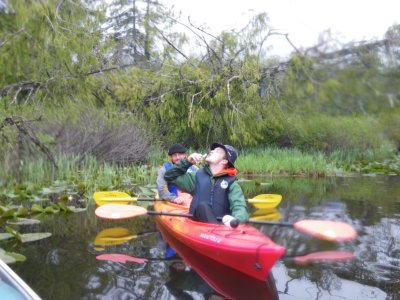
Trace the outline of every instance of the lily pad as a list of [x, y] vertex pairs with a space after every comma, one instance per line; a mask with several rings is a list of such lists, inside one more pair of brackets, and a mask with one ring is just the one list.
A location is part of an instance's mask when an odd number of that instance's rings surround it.
[[11, 252], [6, 252], [7, 255], [12, 257], [18, 262], [22, 262], [26, 260], [26, 257], [23, 255], [19, 253]]
[[44, 208], [38, 204], [33, 204], [31, 208], [31, 211], [34, 213], [40, 213], [44, 212]]
[[145, 196], [152, 195], [155, 193], [149, 188], [143, 187], [139, 187], [140, 190], [142, 195], [147, 195]]
[[13, 209], [9, 209], [7, 210], [2, 213], [2, 217], [5, 218], [13, 218], [15, 214], [14, 210]]
[[55, 191], [49, 188], [43, 187], [41, 191], [39, 193], [42, 195], [47, 195], [55, 193], [53, 192]]
[[11, 199], [17, 198], [19, 196], [11, 192], [8, 193], [5, 193], [5, 197], [6, 196]]
[[18, 261], [22, 261], [21, 262], [26, 260], [26, 257], [23, 255], [18, 253], [12, 252], [8, 252], [1, 248], [0, 249], [0, 259], [4, 261], [5, 263], [9, 264], [14, 263]]
[[31, 233], [21, 234], [19, 235], [19, 239], [22, 243], [31, 242], [47, 238], [51, 236], [53, 234], [46, 232], [42, 233]]
[[0, 248], [0, 259], [4, 261], [7, 264], [15, 263], [16, 261], [16, 259], [12, 256], [8, 255], [5, 250]]
[[16, 214], [18, 216], [26, 216], [30, 213], [28, 211], [25, 207], [19, 206], [21, 207], [18, 207]]
[[44, 200], [44, 199], [43, 197], [39, 197], [36, 195], [32, 195], [31, 198], [30, 202], [40, 202]]
[[75, 213], [82, 212], [87, 210], [87, 208], [80, 208], [72, 206], [68, 206], [69, 210], [70, 210]]
[[73, 212], [73, 210], [68, 206], [64, 203], [63, 202], [59, 202], [59, 204], [58, 204], [61, 210], [65, 212]]
[[0, 233], [0, 241], [3, 240], [9, 239], [14, 237], [12, 234], [8, 233]]
[[9, 208], [5, 206], [1, 205], [0, 206], [0, 212], [3, 213], [3, 212], [8, 210]]
[[52, 206], [49, 206], [45, 208], [44, 211], [44, 212], [49, 213], [56, 213], [60, 210], [58, 209], [57, 209]]
[[8, 220], [6, 223], [10, 225], [28, 225], [39, 224], [40, 222], [40, 220], [35, 219], [21, 218], [17, 218], [13, 220]]

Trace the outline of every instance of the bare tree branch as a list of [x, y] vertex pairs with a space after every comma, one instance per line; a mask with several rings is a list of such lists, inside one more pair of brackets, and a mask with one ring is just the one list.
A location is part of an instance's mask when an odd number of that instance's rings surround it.
[[227, 96], [230, 103], [234, 110], [236, 110], [238, 113], [243, 114], [243, 112], [241, 112], [233, 102], [231, 98], [230, 91], [230, 82], [235, 79], [237, 79], [240, 77], [238, 76], [234, 76], [230, 78], [227, 82]]
[[[6, 117], [0, 125], [0, 133], [4, 127], [8, 125], [9, 126], [15, 126], [21, 134], [27, 138], [28, 140], [32, 142], [45, 154], [56, 169], [58, 168], [58, 167], [52, 154], [48, 148], [44, 145], [36, 135], [34, 131], [29, 125], [30, 122], [33, 122], [25, 119], [21, 117]], [[32, 121], [39, 121], [40, 119], [41, 118], [37, 119]]]
[[65, 0], [60, 0], [60, 1], [57, 6], [56, 9], [56, 14], [57, 18], [61, 19], [61, 17], [59, 15], [59, 11], [60, 11], [63, 4], [64, 4]]

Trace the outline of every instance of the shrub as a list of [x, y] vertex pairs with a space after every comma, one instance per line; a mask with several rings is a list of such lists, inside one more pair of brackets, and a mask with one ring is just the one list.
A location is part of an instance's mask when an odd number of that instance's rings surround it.
[[382, 131], [385, 136], [392, 141], [396, 148], [400, 151], [400, 129], [399, 131], [400, 125], [400, 109], [397, 109], [385, 114], [381, 115], [381, 125]]
[[360, 150], [375, 149], [380, 148], [382, 144], [387, 144], [388, 140], [381, 136], [379, 129], [379, 124], [377, 120], [369, 117], [347, 116], [334, 117], [322, 115], [308, 117], [304, 119], [298, 119], [298, 126], [291, 128], [290, 136], [294, 145], [304, 150], [314, 150], [328, 152], [332, 152], [338, 150], [348, 150], [355, 149]]
[[67, 117], [41, 124], [41, 130], [46, 134], [54, 137], [54, 142], [53, 149], [57, 155], [67, 155], [84, 157], [90, 155], [101, 161], [117, 163], [135, 163], [144, 162], [150, 146], [150, 138], [139, 129], [127, 120], [115, 120], [111, 121], [106, 118], [104, 114], [97, 110], [93, 109], [88, 109], [78, 113], [78, 117], [71, 118]]

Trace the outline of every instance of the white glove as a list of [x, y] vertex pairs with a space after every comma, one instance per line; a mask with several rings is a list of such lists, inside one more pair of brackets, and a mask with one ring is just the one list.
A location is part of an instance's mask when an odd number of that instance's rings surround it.
[[175, 197], [172, 201], [174, 203], [178, 204], [182, 204], [184, 202], [184, 198], [183, 200], [182, 198], [178, 196], [179, 197]]
[[239, 224], [238, 220], [232, 216], [230, 215], [225, 215], [222, 219], [222, 223], [226, 226], [233, 228], [236, 228]]

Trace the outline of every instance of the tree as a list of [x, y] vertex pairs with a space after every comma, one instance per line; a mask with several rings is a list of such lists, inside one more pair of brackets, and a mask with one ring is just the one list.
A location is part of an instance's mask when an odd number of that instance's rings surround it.
[[[124, 64], [147, 66], [151, 63], [157, 63], [158, 56], [163, 53], [162, 41], [174, 37], [168, 37], [167, 28], [173, 24], [172, 12], [166, 9], [162, 4], [155, 0], [113, 0], [108, 9], [110, 17], [107, 18], [106, 27], [114, 37], [115, 42], [115, 46], [114, 50], [111, 54], [113, 63], [117, 65]], [[161, 46], [161, 50], [157, 48]]]
[[77, 94], [82, 93], [90, 98], [90, 93], [85, 92], [91, 83], [87, 75], [91, 73], [96, 68], [103, 66], [104, 56], [107, 46], [100, 27], [103, 16], [102, 12], [90, 6], [91, 1], [60, 1], [52, 0], [46, 1], [10, 0], [6, 10], [0, 14], [1, 23], [0, 36], [0, 71], [2, 75], [0, 82], [1, 97], [8, 99], [13, 104], [47, 100], [49, 102], [78, 101]]

